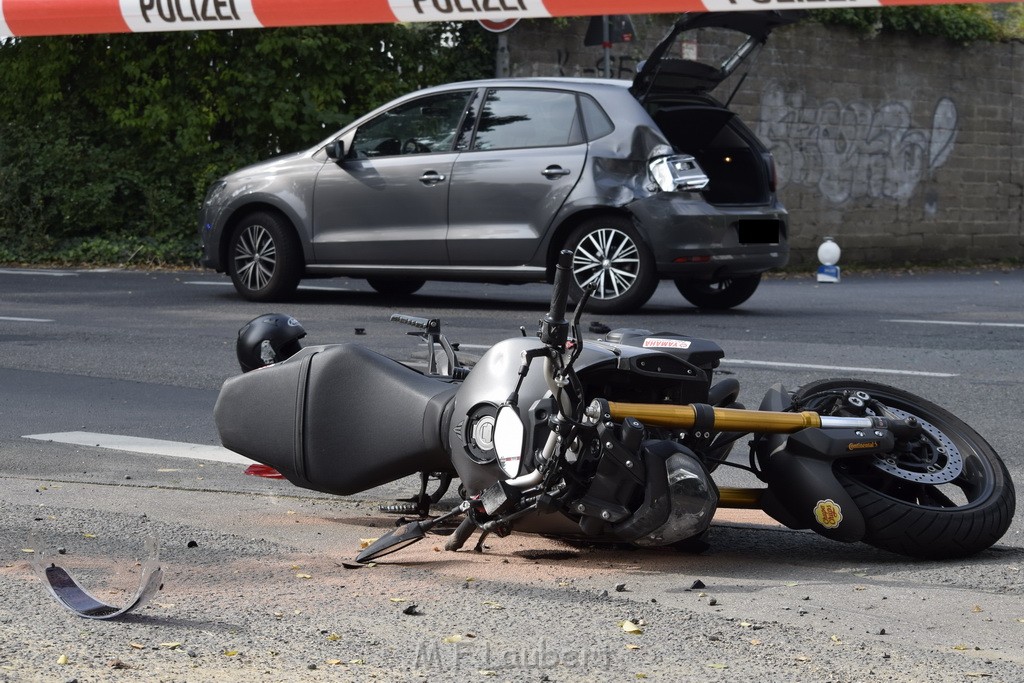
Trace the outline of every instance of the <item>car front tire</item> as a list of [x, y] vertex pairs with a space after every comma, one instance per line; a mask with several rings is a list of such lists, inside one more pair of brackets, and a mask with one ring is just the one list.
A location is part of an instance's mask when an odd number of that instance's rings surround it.
[[652, 296], [658, 283], [653, 257], [628, 218], [623, 216], [604, 216], [588, 220], [574, 230], [565, 243], [565, 248], [572, 252], [572, 276], [569, 295], [577, 302], [582, 298], [584, 288], [590, 285], [596, 286], [587, 305], [589, 311], [597, 313], [624, 313], [640, 309]]
[[675, 285], [684, 298], [698, 308], [713, 310], [726, 310], [742, 304], [752, 296], [758, 287], [761, 280], [761, 273], [750, 276], [727, 278], [713, 281], [701, 281], [677, 279]]
[[301, 247], [295, 234], [287, 220], [277, 214], [262, 211], [249, 214], [237, 224], [232, 232], [228, 248], [228, 272], [237, 291], [244, 298], [251, 301], [277, 301], [294, 294], [304, 269]]

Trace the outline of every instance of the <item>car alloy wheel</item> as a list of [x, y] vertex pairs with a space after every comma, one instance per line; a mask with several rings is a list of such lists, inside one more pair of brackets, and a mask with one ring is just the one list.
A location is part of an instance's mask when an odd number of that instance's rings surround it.
[[574, 299], [579, 300], [585, 287], [594, 287], [588, 307], [595, 312], [625, 312], [639, 308], [649, 299], [657, 285], [652, 258], [647, 248], [638, 237], [627, 217], [605, 217], [592, 220], [580, 225], [567, 242], [572, 253], [572, 266], [573, 280], [571, 288]]
[[273, 237], [263, 225], [254, 224], [245, 227], [237, 240], [233, 256], [236, 270], [239, 279], [248, 290], [262, 290], [269, 284], [277, 264], [277, 249]]
[[301, 278], [304, 267], [301, 247], [291, 226], [283, 216], [269, 212], [254, 212], [239, 222], [232, 233], [228, 248], [229, 257], [228, 270], [236, 289], [242, 297], [252, 301], [268, 301], [279, 300], [293, 293]]

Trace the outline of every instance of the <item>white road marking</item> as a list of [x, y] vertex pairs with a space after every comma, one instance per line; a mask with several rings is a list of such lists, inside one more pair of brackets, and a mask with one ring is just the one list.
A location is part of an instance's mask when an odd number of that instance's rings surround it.
[[0, 269], [0, 274], [7, 275], [30, 275], [56, 277], [72, 277], [79, 276], [77, 272], [49, 270], [15, 269]]
[[27, 435], [21, 438], [103, 448], [114, 450], [156, 455], [247, 465], [254, 464], [251, 460], [219, 446], [214, 446], [119, 435], [75, 431], [58, 433]]
[[19, 317], [4, 316], [0, 316], [0, 320], [6, 321], [19, 322], [25, 322], [48, 323], [55, 321], [51, 319], [31, 318]]
[[930, 377], [953, 377], [960, 376], [956, 373], [945, 373], [865, 367], [851, 367], [783, 362], [735, 359], [727, 358], [722, 360], [722, 365], [737, 365], [807, 369], [856, 373], [906, 375]]
[[[299, 285], [298, 289], [302, 290], [313, 291], [344, 292], [355, 292], [360, 290], [349, 288], [309, 285]], [[184, 281], [183, 284], [189, 285], [208, 286], [229, 287], [234, 286], [230, 280], [222, 281]]]
[[1024, 328], [1024, 323], [975, 322], [947, 321], [935, 320], [892, 319], [890, 320], [883, 320], [883, 322], [913, 324], [926, 324], [937, 325], [960, 326], [1000, 327], [1013, 328]]
[[[721, 361], [723, 365], [731, 364], [758, 367], [774, 367], [862, 373], [905, 375], [933, 377], [957, 377], [959, 373], [944, 373], [921, 371], [878, 368], [852, 367], [769, 361], [750, 360], [726, 358]], [[459, 349], [487, 349], [491, 346], [485, 345], [459, 343]]]

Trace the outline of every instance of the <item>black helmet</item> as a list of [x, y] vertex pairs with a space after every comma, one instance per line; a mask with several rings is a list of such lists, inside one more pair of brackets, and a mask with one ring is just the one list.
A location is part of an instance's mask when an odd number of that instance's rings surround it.
[[270, 313], [259, 316], [250, 321], [239, 330], [236, 347], [236, 355], [242, 371], [247, 372], [267, 365], [285, 360], [300, 350], [301, 346], [298, 340], [307, 335], [302, 325], [294, 318], [285, 314]]

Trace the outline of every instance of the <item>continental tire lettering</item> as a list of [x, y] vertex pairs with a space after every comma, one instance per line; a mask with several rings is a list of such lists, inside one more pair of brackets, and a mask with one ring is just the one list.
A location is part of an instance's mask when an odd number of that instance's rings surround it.
[[868, 449], [876, 449], [880, 446], [879, 442], [874, 441], [870, 442], [849, 443], [847, 447], [849, 451]]
[[157, 19], [165, 23], [190, 22], [219, 22], [240, 21], [241, 17], [236, 6], [236, 0], [139, 0], [139, 8], [141, 16], [147, 24]]

